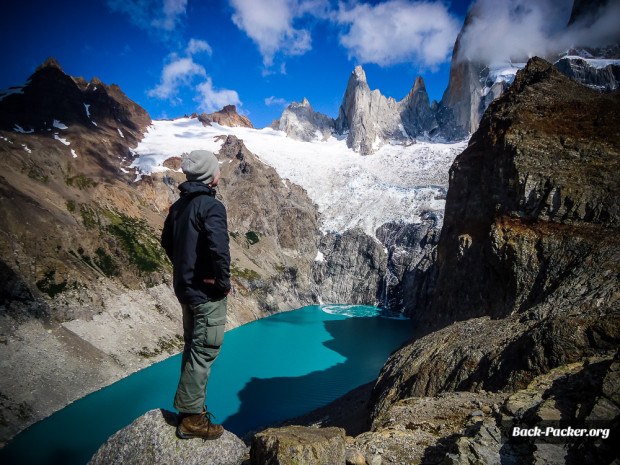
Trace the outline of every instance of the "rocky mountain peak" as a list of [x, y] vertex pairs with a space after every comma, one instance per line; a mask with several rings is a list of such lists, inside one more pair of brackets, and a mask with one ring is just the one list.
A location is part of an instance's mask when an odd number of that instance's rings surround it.
[[321, 113], [315, 111], [312, 107], [308, 99], [304, 97], [301, 103], [293, 102], [284, 110], [275, 128], [284, 131], [288, 136], [298, 140], [310, 141], [314, 140], [327, 138], [334, 130], [335, 123], [333, 119]]
[[197, 118], [204, 126], [208, 126], [214, 123], [230, 127], [243, 127], [252, 128], [254, 127], [250, 120], [245, 116], [238, 113], [235, 105], [226, 105], [221, 110], [209, 114], [203, 113], [199, 114], [193, 113], [190, 117]]
[[336, 130], [341, 133], [348, 133], [347, 140], [347, 145], [364, 155], [372, 154], [381, 146], [387, 143], [406, 143], [415, 137], [428, 135], [436, 124], [422, 77], [416, 78], [413, 88], [405, 98], [398, 102], [392, 98], [384, 97], [379, 90], [371, 90], [366, 80], [366, 76], [361, 66], [357, 66], [351, 74], [339, 111], [339, 115], [336, 121]]
[[[93, 78], [88, 85], [82, 77], [72, 77], [66, 74], [55, 59], [49, 57], [30, 77], [25, 85], [17, 92], [3, 96], [0, 100], [0, 129], [14, 132], [39, 133], [51, 137], [65, 139], [69, 133], [75, 133], [75, 139], [82, 139], [84, 134], [96, 131], [102, 131], [120, 144], [118, 150], [122, 154], [127, 153], [126, 145], [135, 146], [141, 138], [144, 131], [151, 121], [146, 111], [126, 96], [118, 86], [107, 86], [97, 78]], [[75, 152], [76, 142], [71, 147]], [[62, 137], [57, 131], [63, 131]]]
[[426, 92], [425, 84], [423, 79], [421, 76], [417, 76], [415, 80], [414, 85], [411, 92], [415, 94], [417, 92], [422, 91]]
[[367, 83], [367, 80], [365, 72], [362, 66], [361, 65], [357, 65], [354, 69], [352, 73], [351, 78], [355, 78], [356, 81]]
[[97, 77], [93, 77], [89, 83], [90, 86], [102, 86], [103, 84], [103, 82]]
[[36, 71], [37, 71], [45, 69], [52, 68], [62, 71], [60, 72], [64, 72], [61, 67], [60, 65], [55, 58], [50, 56], [43, 63], [37, 67]]

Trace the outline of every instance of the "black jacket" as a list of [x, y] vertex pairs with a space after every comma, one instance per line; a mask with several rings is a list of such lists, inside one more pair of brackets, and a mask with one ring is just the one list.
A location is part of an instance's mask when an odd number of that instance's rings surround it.
[[[230, 257], [226, 210], [223, 204], [215, 198], [215, 191], [202, 182], [188, 181], [180, 184], [181, 197], [171, 206], [162, 231], [161, 243], [173, 265], [173, 284], [175, 293], [180, 303], [193, 305], [222, 298], [230, 289]], [[204, 279], [215, 279], [215, 284], [205, 284]]]

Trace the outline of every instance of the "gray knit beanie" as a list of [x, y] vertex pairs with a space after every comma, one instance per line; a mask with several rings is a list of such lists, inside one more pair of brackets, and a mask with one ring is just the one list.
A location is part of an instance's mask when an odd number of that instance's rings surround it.
[[212, 152], [205, 150], [195, 150], [184, 156], [181, 164], [181, 168], [188, 181], [200, 181], [206, 184], [210, 184], [214, 179], [220, 169], [218, 160]]

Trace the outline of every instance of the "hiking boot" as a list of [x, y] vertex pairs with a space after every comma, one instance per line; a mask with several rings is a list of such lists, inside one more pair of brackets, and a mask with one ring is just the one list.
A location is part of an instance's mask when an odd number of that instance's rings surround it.
[[181, 439], [200, 438], [204, 440], [211, 440], [218, 439], [224, 432], [222, 425], [214, 424], [211, 420], [211, 414], [205, 411], [199, 414], [191, 414], [189, 415], [181, 414], [179, 423], [176, 430], [177, 437]]

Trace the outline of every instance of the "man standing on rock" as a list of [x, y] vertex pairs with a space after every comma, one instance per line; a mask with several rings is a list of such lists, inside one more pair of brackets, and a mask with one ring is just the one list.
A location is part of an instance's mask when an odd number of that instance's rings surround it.
[[215, 440], [223, 434], [223, 426], [212, 423], [211, 415], [205, 408], [206, 389], [211, 366], [218, 355], [223, 341], [227, 309], [227, 296], [230, 291], [230, 258], [226, 208], [215, 196], [215, 190], [220, 178], [219, 162], [212, 152], [204, 150], [196, 150], [183, 158], [181, 167], [188, 180], [179, 185], [180, 197], [171, 207], [163, 228], [161, 243], [173, 265], [173, 284], [175, 293], [182, 306], [184, 338], [185, 345], [182, 357], [181, 374], [173, 405], [179, 412], [179, 422], [176, 433], [179, 438], [186, 439], [196, 437]]

